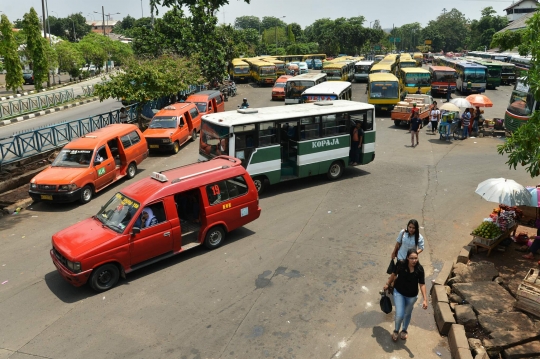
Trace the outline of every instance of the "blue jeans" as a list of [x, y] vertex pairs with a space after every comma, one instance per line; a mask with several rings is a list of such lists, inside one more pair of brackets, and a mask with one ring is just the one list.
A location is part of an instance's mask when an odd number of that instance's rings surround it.
[[418, 297], [406, 297], [402, 295], [394, 288], [393, 293], [394, 297], [395, 311], [395, 331], [399, 332], [401, 327], [406, 331], [408, 327], [410, 322], [413, 309]]
[[467, 126], [463, 125], [463, 129], [462, 136], [463, 140], [465, 138], [467, 138], [468, 134], [468, 124]]

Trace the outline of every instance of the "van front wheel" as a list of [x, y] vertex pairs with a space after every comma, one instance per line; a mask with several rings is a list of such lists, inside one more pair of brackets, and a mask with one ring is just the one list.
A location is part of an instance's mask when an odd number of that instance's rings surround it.
[[212, 228], [206, 233], [204, 244], [208, 249], [214, 249], [220, 246], [223, 242], [225, 237], [225, 233], [221, 226], [217, 226]]
[[119, 279], [120, 272], [117, 266], [113, 264], [109, 263], [101, 266], [94, 270], [90, 280], [90, 284], [91, 288], [98, 292], [102, 292], [110, 289], [116, 285]]
[[80, 196], [81, 195], [79, 202], [83, 204], [90, 202], [93, 196], [93, 190], [91, 186], [89, 185], [85, 185], [81, 190]]

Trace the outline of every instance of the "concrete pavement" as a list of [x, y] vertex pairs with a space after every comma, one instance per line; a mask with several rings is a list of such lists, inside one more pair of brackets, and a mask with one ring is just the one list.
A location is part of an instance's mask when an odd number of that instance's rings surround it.
[[[92, 215], [117, 191], [132, 181], [121, 182], [106, 190], [85, 206], [35, 204], [21, 213], [1, 220], [0, 282], [9, 281], [0, 286], [0, 355], [16, 359], [36, 355], [48, 358], [78, 357], [183, 358], [434, 358], [450, 359], [445, 339], [440, 337], [435, 327], [431, 306], [426, 312], [416, 304], [407, 342], [392, 343], [393, 315], [385, 315], [378, 307], [378, 292], [388, 277], [385, 273], [398, 232], [410, 218], [417, 218], [426, 241], [426, 251], [419, 256], [430, 281], [446, 260], [452, 260], [462, 246], [470, 241], [470, 229], [494, 206], [474, 194], [477, 183], [489, 177], [509, 177], [525, 185], [530, 180], [524, 170], [510, 171], [494, 148], [502, 141], [496, 138], [472, 139], [447, 143], [422, 132], [419, 147], [409, 148], [410, 136], [405, 128], [396, 128], [386, 115], [377, 117], [376, 160], [358, 169], [349, 168], [341, 180], [329, 183], [324, 176], [281, 183], [270, 188], [260, 199], [262, 214], [260, 219], [230, 234], [224, 246], [211, 252], [200, 248], [132, 273], [113, 290], [97, 295], [87, 288], [73, 288], [59, 277], [49, 257], [50, 237], [55, 232]], [[135, 181], [154, 171], [197, 161], [198, 145], [190, 143], [176, 155], [152, 156], [141, 165]], [[226, 103], [226, 109], [235, 109], [245, 96], [253, 107], [284, 104], [270, 101], [270, 89], [239, 84], [239, 95]], [[508, 100], [508, 87], [488, 94], [496, 106], [485, 113], [502, 114]], [[353, 100], [365, 101], [363, 84], [353, 84]]]

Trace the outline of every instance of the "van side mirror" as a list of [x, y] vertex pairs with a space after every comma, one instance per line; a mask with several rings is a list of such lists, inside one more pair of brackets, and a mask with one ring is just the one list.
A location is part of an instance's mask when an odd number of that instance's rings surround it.
[[179, 126], [181, 128], [185, 125], [182, 123], [180, 123]]
[[133, 227], [132, 230], [132, 235], [139, 234], [140, 232], [141, 231], [139, 227]]

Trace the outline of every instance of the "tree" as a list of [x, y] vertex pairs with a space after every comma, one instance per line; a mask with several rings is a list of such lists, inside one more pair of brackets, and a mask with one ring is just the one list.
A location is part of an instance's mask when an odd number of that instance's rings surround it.
[[470, 31], [469, 22], [461, 12], [454, 8], [452, 10], [438, 16], [436, 20], [431, 20], [426, 27], [422, 30], [421, 35], [423, 39], [428, 39], [432, 40], [432, 47], [436, 50], [442, 50], [446, 52], [451, 51], [458, 51], [464, 49], [468, 49], [470, 44]]
[[[534, 111], [528, 121], [514, 132], [511, 136], [507, 138], [505, 143], [498, 146], [497, 150], [500, 155], [509, 155], [506, 163], [509, 167], [516, 169], [519, 164], [524, 167], [531, 177], [536, 177], [540, 175], [540, 146], [538, 146], [538, 140], [540, 137], [540, 111]], [[540, 43], [537, 41], [540, 36], [540, 13], [536, 12], [532, 17], [527, 20], [527, 26], [524, 31], [524, 37], [525, 45], [531, 55], [530, 67], [527, 77], [527, 82], [536, 101], [540, 101]]]
[[304, 33], [301, 26], [297, 23], [292, 23], [288, 25], [290, 27], [296, 41], [301, 42], [305, 42], [304, 35]]
[[503, 32], [499, 32], [494, 34], [490, 45], [492, 48], [497, 47], [502, 51], [510, 50], [517, 47], [520, 55], [528, 55], [529, 47], [526, 40], [526, 30], [524, 29], [514, 31], [508, 30]]
[[83, 37], [91, 31], [91, 26], [86, 24], [86, 20], [84, 16], [80, 13], [75, 13], [77, 14], [72, 14], [65, 18], [57, 18], [53, 16], [49, 16], [48, 18], [51, 34], [70, 41], [73, 42]]
[[496, 16], [496, 11], [491, 7], [486, 7], [481, 11], [482, 17], [478, 20], [472, 20], [470, 25], [471, 33], [471, 49], [484, 50], [485, 47], [489, 47], [494, 34], [506, 26], [508, 22], [507, 18], [504, 16]]
[[173, 95], [188, 89], [190, 85], [202, 83], [202, 78], [200, 70], [196, 62], [192, 60], [171, 55], [164, 55], [155, 59], [138, 60], [134, 59], [129, 60], [124, 67], [123, 72], [110, 75], [110, 80], [104, 83], [95, 85], [95, 92], [99, 97], [101, 101], [111, 98], [122, 98], [129, 102], [136, 102], [139, 116], [139, 127], [142, 127], [142, 119], [140, 115], [145, 104], [151, 100]]
[[34, 85], [36, 90], [41, 90], [43, 82], [48, 79], [48, 67], [46, 52], [46, 45], [41, 34], [40, 23], [37, 13], [32, 6], [29, 12], [24, 15], [23, 20], [23, 29], [26, 36], [26, 45], [29, 52], [32, 65], [34, 80]]
[[235, 29], [240, 30], [245, 30], [250, 29], [257, 30], [257, 33], [261, 27], [261, 21], [258, 17], [254, 16], [242, 16], [236, 18], [235, 21], [234, 25]]
[[79, 44], [73, 43], [66, 41], [61, 41], [54, 45], [58, 58], [58, 66], [60, 70], [68, 72], [72, 78], [78, 77], [80, 73], [80, 69], [85, 63], [85, 59], [82, 53], [79, 48]]
[[283, 27], [283, 29], [286, 25], [286, 23], [280, 19], [276, 17], [270, 16], [264, 16], [261, 22], [261, 31], [266, 30], [277, 27]]
[[3, 35], [0, 44], [1, 52], [4, 58], [4, 64], [6, 72], [5, 83], [6, 81], [6, 89], [16, 92], [20, 88], [21, 88], [24, 82], [21, 63], [17, 50], [18, 46], [14, 37], [11, 23], [6, 15], [2, 13], [0, 24], [0, 33]]
[[23, 27], [23, 20], [19, 19], [18, 19], [14, 21], [13, 26], [14, 28], [18, 29], [22, 29]]
[[113, 31], [115, 33], [119, 34], [123, 34], [125, 35], [127, 31], [129, 31], [134, 28], [136, 21], [136, 19], [128, 14], [126, 17], [125, 17], [114, 26]]
[[102, 68], [106, 60], [109, 58], [111, 50], [112, 42], [109, 38], [100, 34], [94, 33], [90, 33], [79, 41], [79, 47], [85, 59], [86, 63], [90, 64], [94, 64], [98, 68]]

